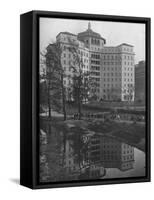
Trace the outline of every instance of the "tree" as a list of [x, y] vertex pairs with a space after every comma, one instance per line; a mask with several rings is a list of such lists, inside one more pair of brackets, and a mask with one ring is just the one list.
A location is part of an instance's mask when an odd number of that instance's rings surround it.
[[129, 103], [127, 104], [130, 104], [130, 102], [134, 101], [133, 96], [134, 98], [134, 93], [135, 89], [133, 84], [127, 84], [129, 85], [125, 88], [123, 88], [124, 100], [125, 100]]
[[70, 45], [68, 49], [72, 55], [72, 60], [70, 60], [70, 69], [72, 70], [73, 74], [72, 80], [72, 84], [71, 89], [72, 87], [72, 92], [73, 100], [77, 103], [78, 109], [79, 119], [81, 119], [81, 110], [82, 102], [84, 101], [86, 102], [89, 96], [89, 85], [88, 87], [89, 77], [90, 73], [87, 71], [84, 72], [83, 69], [84, 66], [83, 57], [79, 52], [79, 44], [71, 41], [69, 40]]
[[56, 109], [60, 110], [61, 106], [62, 107], [64, 118], [65, 121], [66, 119], [66, 99], [64, 83], [63, 82], [65, 74], [61, 63], [61, 58], [63, 50], [63, 47], [59, 44], [61, 43], [56, 42], [56, 43], [49, 44], [46, 49], [45, 57], [47, 70], [46, 74], [47, 92], [47, 103], [48, 107], [49, 117], [51, 117], [51, 107], [52, 105], [54, 109], [56, 106]]
[[89, 79], [88, 83], [89, 91], [89, 98], [87, 98], [91, 101], [96, 101], [98, 97], [97, 96], [97, 89], [98, 85], [93, 77], [90, 76]]
[[60, 100], [61, 99], [57, 98], [60, 94], [60, 87], [59, 78], [60, 78], [58, 73], [59, 69], [57, 64], [54, 59], [55, 58], [54, 53], [52, 46], [53, 45], [48, 45], [46, 49], [46, 52], [44, 56], [45, 56], [46, 72], [45, 78], [46, 82], [46, 96], [47, 100], [48, 114], [49, 118], [51, 118], [51, 109], [59, 111], [60, 109]]

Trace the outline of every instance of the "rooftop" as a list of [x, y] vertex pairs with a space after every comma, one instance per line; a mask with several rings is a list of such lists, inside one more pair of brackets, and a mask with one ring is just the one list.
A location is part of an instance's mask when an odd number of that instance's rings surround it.
[[122, 45], [133, 47], [135, 46], [125, 43], [123, 43], [117, 46], [124, 46]]
[[89, 21], [88, 25], [88, 29], [85, 31], [78, 34], [78, 37], [87, 37], [85, 36], [89, 37], [93, 37], [101, 39], [103, 39], [105, 43], [107, 41], [103, 38], [102, 38], [100, 34], [95, 32], [91, 29], [91, 25]]
[[56, 37], [56, 38], [61, 34], [69, 35], [74, 36], [78, 36], [74, 34], [66, 31], [64, 32], [60, 32]]

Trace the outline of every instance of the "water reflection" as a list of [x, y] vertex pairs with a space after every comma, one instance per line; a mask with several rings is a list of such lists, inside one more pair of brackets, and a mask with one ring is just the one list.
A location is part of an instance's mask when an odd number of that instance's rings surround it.
[[144, 153], [129, 145], [120, 141], [113, 137], [104, 135], [74, 127], [69, 127], [69, 131], [64, 127], [57, 127], [50, 123], [42, 123], [40, 131], [40, 180], [44, 182], [45, 181], [79, 180], [84, 179], [97, 179], [126, 177], [139, 176], [145, 176], [145, 157]]

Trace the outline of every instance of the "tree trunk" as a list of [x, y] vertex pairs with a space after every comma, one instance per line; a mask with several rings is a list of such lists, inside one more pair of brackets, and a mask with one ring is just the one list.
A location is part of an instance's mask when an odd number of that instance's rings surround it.
[[48, 86], [48, 117], [51, 118], [51, 110], [50, 97], [50, 86], [51, 84], [49, 79]]
[[78, 87], [78, 108], [79, 120], [81, 119], [81, 108], [80, 95], [80, 89]]
[[62, 105], [63, 109], [64, 121], [67, 119], [66, 111], [66, 107], [65, 94], [65, 90], [64, 92], [65, 88], [64, 90], [63, 79], [63, 74], [61, 74], [61, 82], [62, 96]]
[[81, 86], [80, 88], [81, 84], [81, 79], [79, 77], [79, 81], [78, 92], [78, 108], [79, 120], [81, 119], [81, 98], [80, 100], [81, 94]]

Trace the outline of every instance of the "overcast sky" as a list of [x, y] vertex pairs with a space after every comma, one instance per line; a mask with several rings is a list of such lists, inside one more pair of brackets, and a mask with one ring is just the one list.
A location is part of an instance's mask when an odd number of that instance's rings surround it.
[[[101, 34], [102, 37], [106, 39], [106, 46], [114, 46], [118, 45], [122, 43], [126, 43], [130, 44], [134, 46], [135, 58], [135, 63], [137, 63], [141, 60], [145, 60], [145, 24], [127, 23], [112, 22], [94, 21], [90, 21], [92, 30], [100, 34]], [[57, 36], [59, 32], [67, 31], [73, 33], [73, 34], [77, 34], [86, 30], [87, 30], [88, 26], [88, 20], [74, 20], [66, 19], [46, 18], [40, 18], [40, 51], [44, 50], [46, 46], [50, 43], [55, 41]]]

